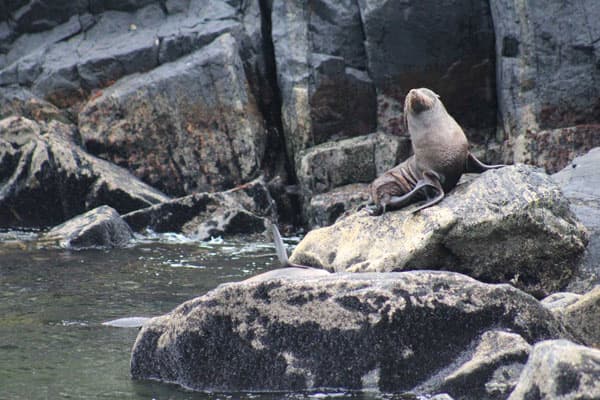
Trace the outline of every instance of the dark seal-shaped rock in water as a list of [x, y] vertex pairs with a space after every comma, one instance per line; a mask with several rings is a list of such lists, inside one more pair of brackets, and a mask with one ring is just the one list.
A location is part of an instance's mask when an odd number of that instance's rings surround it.
[[133, 238], [133, 234], [130, 228], [113, 208], [106, 206], [101, 206], [90, 211], [84, 214], [71, 219], [47, 232], [42, 238], [42, 242], [50, 243], [54, 242], [59, 246], [64, 248], [77, 249], [111, 247], [121, 247], [127, 244]]
[[451, 272], [421, 271], [394, 273], [332, 274], [316, 269], [287, 268], [270, 272], [243, 282], [222, 285], [205, 295], [184, 303], [168, 314], [148, 321], [140, 331], [132, 352], [131, 372], [134, 379], [150, 379], [175, 383], [194, 390], [297, 390], [315, 388], [377, 388], [384, 391], [400, 392], [409, 390], [428, 380], [431, 375], [451, 365], [457, 356], [463, 355], [483, 332], [498, 329], [516, 333], [529, 343], [566, 335], [562, 327], [547, 309], [532, 297], [508, 285], [485, 284], [463, 275]]
[[292, 263], [324, 268], [331, 271], [361, 272], [418, 269], [448, 269], [463, 273], [488, 282], [510, 282], [535, 295], [544, 296], [565, 286], [587, 244], [587, 232], [570, 210], [568, 201], [548, 175], [524, 164], [486, 172], [452, 190], [440, 204], [413, 214], [414, 205], [399, 211], [387, 213], [378, 217], [368, 216], [365, 211], [354, 214], [329, 227], [311, 231], [296, 248], [290, 259]]

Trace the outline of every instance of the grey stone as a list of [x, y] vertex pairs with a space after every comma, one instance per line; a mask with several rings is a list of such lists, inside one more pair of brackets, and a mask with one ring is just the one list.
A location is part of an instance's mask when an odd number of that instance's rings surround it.
[[150, 230], [154, 232], [175, 232], [182, 233], [200, 240], [204, 240], [219, 236], [223, 237], [240, 234], [251, 234], [265, 231], [266, 218], [275, 219], [276, 213], [274, 202], [265, 184], [261, 178], [249, 183], [227, 191], [216, 193], [197, 193], [132, 212], [123, 216], [124, 220], [136, 231]]
[[448, 269], [466, 273], [481, 280], [495, 282], [510, 282], [527, 291], [541, 297], [561, 289], [567, 284], [587, 244], [586, 230], [569, 208], [569, 203], [551, 178], [544, 173], [523, 165], [516, 165], [486, 172], [454, 189], [438, 205], [413, 214], [414, 206], [373, 218], [363, 211], [348, 216], [330, 227], [313, 230], [300, 242], [289, 260], [293, 263], [323, 268], [332, 271], [348, 271], [357, 272], [417, 269]]
[[589, 243], [581, 263], [566, 290], [580, 294], [589, 291], [596, 285], [600, 284], [600, 163], [600, 147], [591, 150], [585, 155], [576, 158], [562, 170], [551, 176], [561, 188], [566, 197], [570, 200], [572, 210], [578, 218], [586, 227], [590, 234]]
[[518, 334], [500, 331], [487, 331], [478, 338], [474, 349], [469, 349], [465, 355], [457, 357], [458, 361], [465, 359], [456, 369], [452, 368], [450, 374], [439, 374], [432, 379], [425, 386], [435, 385], [436, 391], [445, 391], [457, 399], [490, 400], [494, 399], [503, 400], [510, 394], [517, 384], [519, 377], [531, 350], [531, 345]]
[[241, 282], [222, 285], [205, 295], [184, 303], [168, 314], [154, 318], [142, 327], [132, 351], [131, 372], [134, 379], [150, 379], [174, 383], [193, 390], [239, 391], [244, 390], [297, 390], [327, 388], [360, 389], [373, 383], [378, 390], [389, 392], [405, 392], [413, 389], [436, 372], [453, 363], [481, 333], [493, 329], [511, 330], [531, 343], [549, 338], [568, 337], [556, 319], [532, 297], [508, 285], [488, 285], [457, 273], [428, 271], [417, 271], [397, 273], [332, 274], [312, 269], [290, 268], [270, 272]]
[[69, 123], [69, 117], [68, 113], [58, 108], [52, 104], [36, 96], [24, 87], [14, 85], [3, 87], [0, 93], [0, 120], [10, 116], [22, 116], [28, 119], [47, 122], [51, 120], [57, 120], [62, 122]]
[[376, 130], [376, 108], [375, 87], [365, 72], [366, 58], [362, 42], [362, 34], [359, 9], [357, 3], [349, 0], [339, 1], [322, 0], [310, 3], [298, 0], [273, 2], [272, 13], [272, 36], [277, 67], [277, 79], [281, 94], [283, 127], [288, 153], [293, 162], [297, 162], [298, 152], [315, 145], [334, 139], [366, 134]]
[[538, 343], [534, 347], [527, 363], [521, 375], [517, 386], [507, 400], [553, 399], [561, 400], [580, 399], [595, 399], [600, 398], [600, 351], [575, 344], [566, 340], [552, 340]]
[[48, 245], [53, 242], [60, 247], [68, 249], [75, 249], [80, 250], [94, 248], [107, 248], [122, 247], [128, 244], [133, 238], [133, 234], [130, 228], [113, 208], [106, 206], [101, 206], [75, 217], [52, 229], [43, 235], [39, 241]]
[[567, 292], [558, 292], [550, 295], [541, 300], [541, 303], [551, 311], [553, 312], [562, 310], [566, 307], [578, 301], [581, 297], [581, 295], [573, 293]]
[[306, 207], [307, 218], [308, 224], [311, 229], [332, 225], [339, 218], [347, 213], [354, 211], [360, 206], [369, 202], [370, 197], [368, 184], [357, 183], [343, 186], [333, 189], [325, 193], [315, 195], [310, 198], [310, 202]]
[[132, 176], [125, 170], [88, 154], [75, 144], [76, 131], [73, 126], [56, 121], [47, 123], [37, 122], [21, 117], [10, 117], [0, 121], [0, 227], [43, 227], [56, 225], [74, 216], [101, 205], [108, 205], [123, 213], [168, 200], [167, 196], [144, 184]]
[[229, 34], [224, 34], [207, 46], [175, 62], [163, 65], [145, 74], [122, 79], [104, 91], [102, 95], [87, 104], [79, 115], [79, 127], [83, 141], [90, 152], [125, 167], [142, 180], [172, 195], [179, 196], [196, 191], [221, 190], [242, 184], [258, 177], [265, 148], [265, 129], [258, 105], [249, 87], [239, 53], [239, 43]]
[[575, 337], [588, 346], [600, 349], [600, 285], [598, 285], [587, 293], [581, 295], [571, 294], [569, 301], [558, 302], [554, 301], [549, 304], [547, 300], [543, 302], [556, 316], [562, 320], [567, 328], [572, 332]]
[[[501, 118], [500, 124], [508, 138], [510, 147], [515, 162], [536, 162], [538, 149], [537, 145], [539, 132], [588, 124], [600, 124], [600, 87], [597, 83], [600, 78], [598, 63], [600, 59], [600, 27], [597, 22], [600, 18], [600, 8], [595, 0], [584, 0], [576, 3], [530, 0], [515, 2], [511, 0], [491, 0], [490, 4], [496, 36], [498, 106]], [[553, 151], [567, 153], [573, 148], [573, 141], [561, 141]]]
[[327, 142], [299, 153], [297, 171], [299, 181], [306, 196], [323, 193], [340, 186], [356, 183], [369, 183], [384, 172], [408, 157], [410, 150], [410, 145], [407, 139], [380, 133], [376, 133], [338, 141]]

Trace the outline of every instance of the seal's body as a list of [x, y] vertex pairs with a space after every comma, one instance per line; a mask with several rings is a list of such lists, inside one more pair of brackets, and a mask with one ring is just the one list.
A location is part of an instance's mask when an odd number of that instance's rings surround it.
[[404, 112], [414, 154], [404, 162], [389, 170], [373, 181], [370, 187], [371, 198], [375, 206], [372, 214], [379, 214], [390, 208], [398, 208], [418, 200], [425, 199], [429, 200], [414, 211], [431, 206], [442, 200], [445, 194], [454, 187], [464, 172], [482, 172], [486, 170], [499, 168], [504, 165], [484, 165], [470, 153], [467, 138], [458, 123], [449, 115], [437, 94], [425, 88], [411, 90], [406, 97]]

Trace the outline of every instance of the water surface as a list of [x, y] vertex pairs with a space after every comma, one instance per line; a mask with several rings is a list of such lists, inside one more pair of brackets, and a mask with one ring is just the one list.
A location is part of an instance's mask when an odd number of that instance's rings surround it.
[[137, 328], [119, 328], [104, 326], [102, 322], [124, 317], [153, 316], [166, 313], [184, 301], [203, 294], [222, 283], [241, 280], [276, 267], [274, 248], [260, 238], [255, 241], [196, 243], [174, 236], [138, 240], [135, 245], [125, 249], [74, 251], [38, 248], [32, 234], [10, 232], [0, 234], [0, 399], [173, 399], [255, 399], [259, 400], [284, 399], [387, 399], [400, 397], [374, 393], [274, 393], [252, 394], [230, 393], [192, 393], [171, 385], [131, 380], [129, 370], [130, 352], [138, 332]]

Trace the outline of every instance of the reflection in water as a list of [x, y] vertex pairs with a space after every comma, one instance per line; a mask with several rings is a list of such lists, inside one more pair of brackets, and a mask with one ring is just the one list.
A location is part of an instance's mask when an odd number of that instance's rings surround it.
[[147, 317], [166, 313], [182, 302], [205, 293], [221, 283], [243, 279], [275, 267], [274, 250], [269, 242], [226, 242], [215, 240], [211, 242], [195, 243], [176, 236], [154, 236], [138, 238], [136, 244], [126, 249], [75, 251], [37, 248], [34, 233], [7, 232], [0, 235], [0, 399], [174, 399], [259, 399], [368, 399], [401, 398], [374, 393], [318, 393], [256, 394], [192, 393], [173, 386], [149, 382], [135, 382], [130, 379], [129, 368], [130, 352], [138, 332], [138, 328], [115, 328], [101, 323], [125, 317]]

